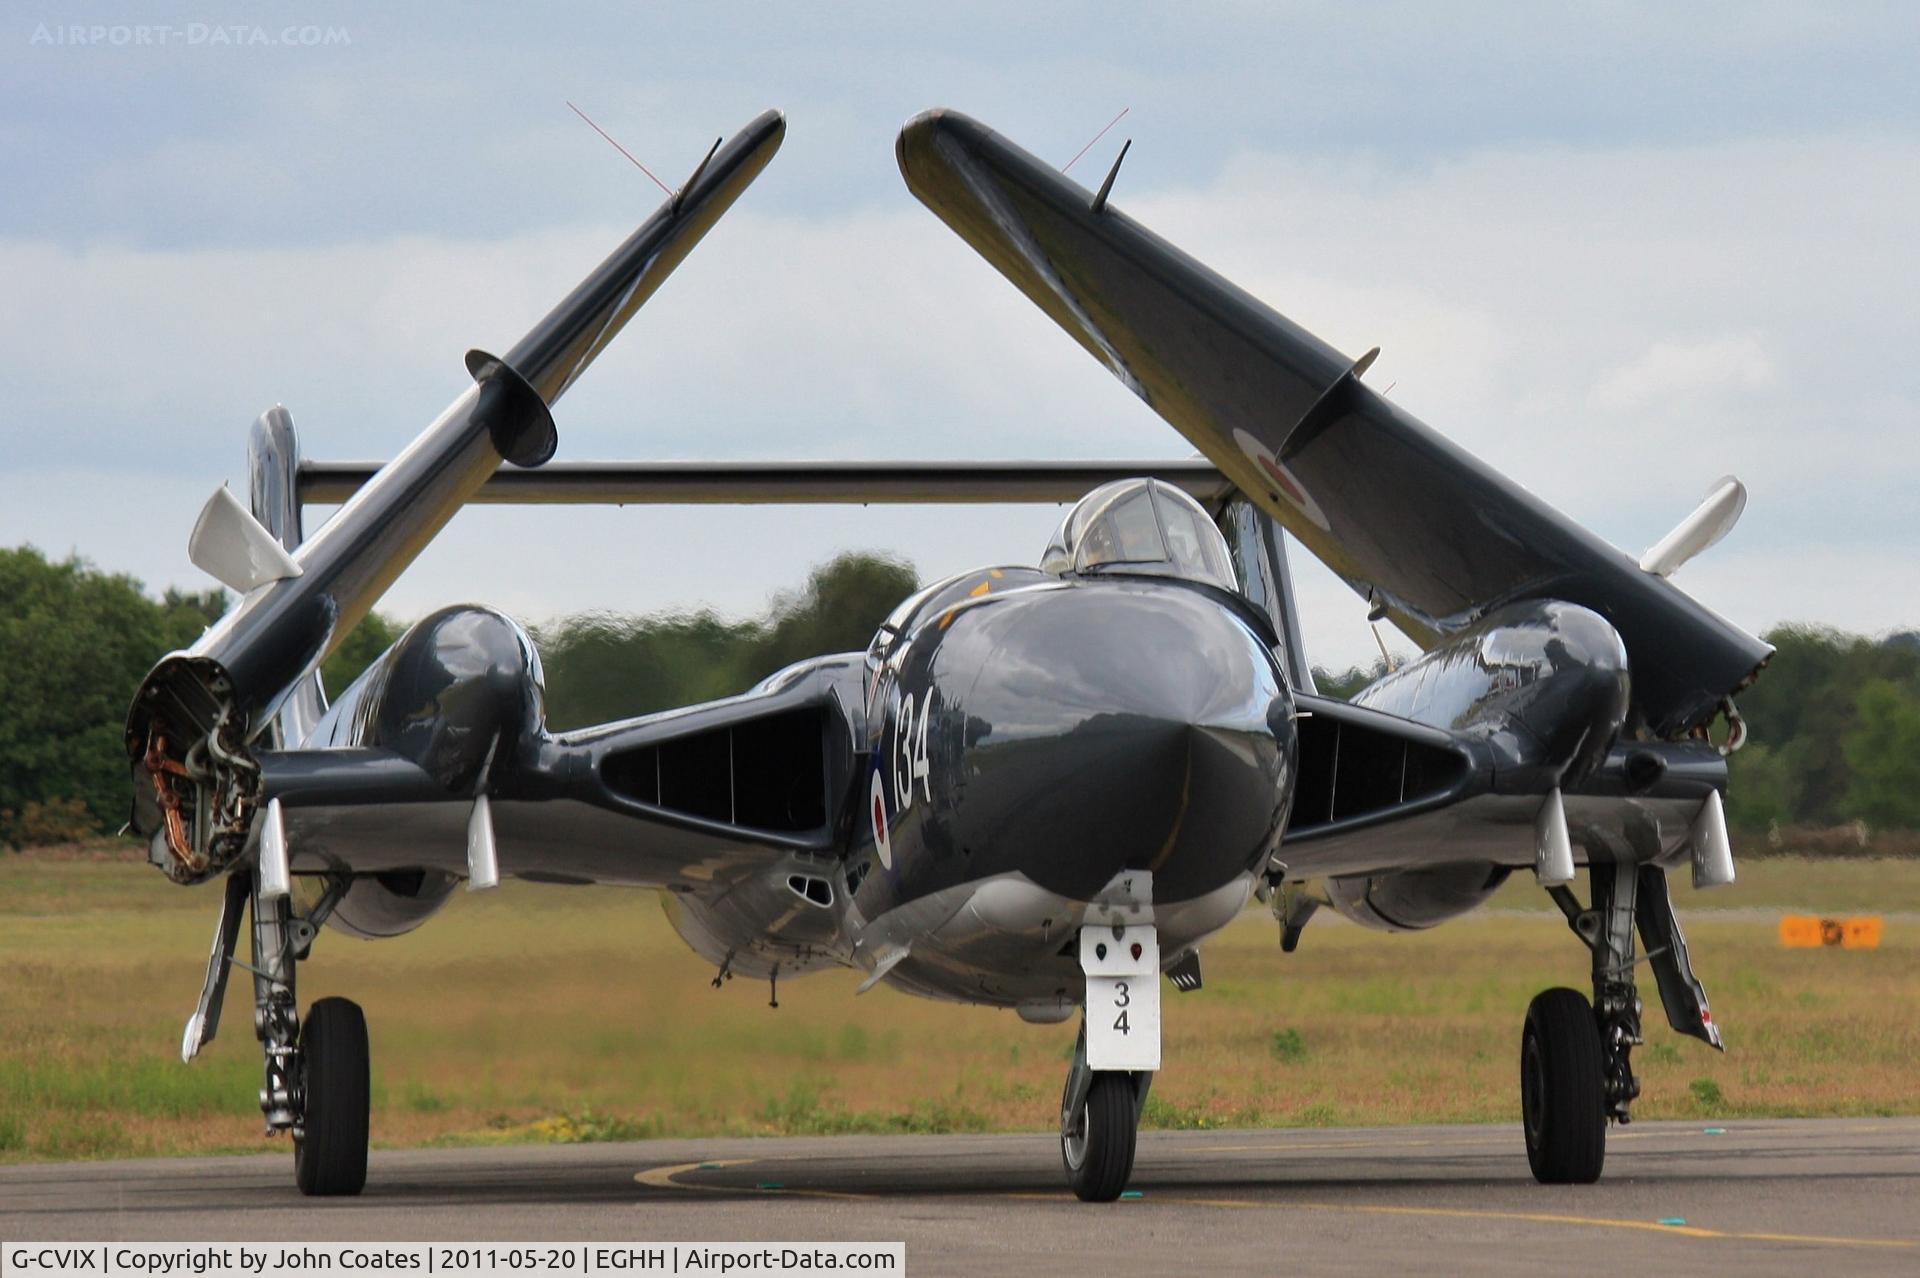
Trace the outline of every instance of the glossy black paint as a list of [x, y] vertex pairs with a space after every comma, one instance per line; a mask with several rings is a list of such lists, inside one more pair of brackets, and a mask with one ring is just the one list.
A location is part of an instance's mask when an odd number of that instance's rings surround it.
[[1496, 790], [1536, 794], [1555, 786], [1576, 789], [1606, 758], [1626, 722], [1630, 690], [1627, 655], [1619, 636], [1598, 613], [1560, 602], [1528, 602], [1499, 609], [1356, 694], [1353, 703], [1486, 742], [1492, 751]]
[[[1597, 611], [1620, 633], [1633, 660], [1636, 718], [1655, 736], [1676, 737], [1711, 716], [1719, 700], [1743, 685], [1771, 651], [1443, 438], [1348, 374], [1354, 362], [1112, 207], [1095, 213], [1090, 193], [979, 123], [955, 112], [933, 110], [907, 123], [897, 142], [898, 163], [911, 191], [1308, 547], [1424, 646], [1438, 643], [1506, 602], [1562, 599]], [[1310, 440], [1294, 435], [1311, 413], [1317, 429]]]
[[130, 712], [127, 743], [135, 759], [146, 749], [148, 725], [157, 717], [180, 739], [202, 736], [228, 705], [241, 718], [243, 739], [257, 735], [294, 682], [338, 643], [427, 542], [508, 457], [536, 465], [552, 453], [553, 437], [548, 409], [771, 159], [785, 132], [779, 113], [765, 112], [720, 150], [689, 192], [661, 207], [500, 360], [474, 351], [467, 364], [477, 382], [294, 554], [302, 575], [259, 588], [188, 651], [163, 660], [144, 682]]
[[[1225, 502], [1235, 491], [1216, 466], [1204, 460], [1139, 459], [1091, 461], [972, 461], [554, 462], [534, 471], [500, 469], [469, 499], [476, 504], [693, 504], [928, 503], [1073, 502], [1104, 483], [1149, 476], [1177, 486], [1211, 507]], [[370, 462], [306, 462], [298, 469], [300, 500], [314, 505], [344, 502], [371, 480], [382, 464]]]
[[[770, 110], [754, 120], [521, 340], [504, 360], [473, 350], [465, 361], [475, 384], [293, 553], [298, 574], [258, 586], [189, 649], [163, 658], [146, 676], [130, 707], [125, 738], [133, 781], [131, 828], [151, 840], [152, 857], [183, 882], [223, 870], [239, 855], [261, 798], [255, 751], [284, 744], [290, 722], [304, 722], [305, 714], [278, 715], [290, 698], [309, 699], [303, 689], [315, 669], [461, 506], [505, 460], [535, 466], [551, 456], [557, 439], [549, 408], [771, 159], [784, 135], [784, 119]], [[270, 433], [254, 451], [255, 509], [283, 516], [294, 486], [286, 460], [297, 457], [289, 429], [279, 438]], [[275, 535], [297, 531], [297, 512]], [[189, 763], [200, 754], [216, 762], [212, 767]]]
[[[1166, 580], [1115, 577], [1060, 580], [1031, 570], [1003, 569], [965, 575], [930, 591], [875, 645], [867, 714], [874, 786], [883, 804], [892, 864], [866, 878], [860, 905], [870, 915], [963, 882], [1016, 873], [1068, 899], [1087, 900], [1123, 869], [1151, 870], [1156, 901], [1181, 901], [1206, 894], [1255, 868], [1271, 852], [1283, 824], [1295, 758], [1290, 698], [1268, 646], [1243, 617], [1204, 591]], [[860, 847], [870, 847], [877, 832], [871, 811]]]
[[378, 747], [393, 751], [422, 771], [447, 796], [472, 796], [487, 780], [485, 769], [510, 765], [522, 744], [544, 727], [544, 685], [536, 650], [523, 628], [503, 614], [473, 605], [441, 609], [415, 625], [329, 708], [307, 741], [308, 748]]
[[[931, 587], [896, 611], [867, 653], [805, 662], [738, 698], [554, 738], [543, 729], [537, 657], [523, 631], [490, 609], [454, 608], [420, 623], [339, 700], [301, 751], [267, 758], [267, 786], [292, 812], [363, 805], [376, 812], [469, 799], [483, 782], [503, 813], [521, 801], [543, 811], [533, 863], [548, 878], [701, 884], [687, 866], [747, 865], [776, 850], [840, 860], [861, 913], [868, 919], [964, 885], [1013, 874], [1071, 901], [1090, 898], [1122, 869], [1151, 870], [1159, 902], [1195, 899], [1259, 868], [1274, 852], [1291, 805], [1301, 806], [1280, 857], [1335, 875], [1417, 870], [1353, 889], [1386, 924], [1422, 926], [1482, 898], [1495, 884], [1495, 869], [1530, 857], [1527, 823], [1546, 788], [1563, 786], [1582, 839], [1627, 841], [1637, 816], [1620, 799], [1690, 808], [1725, 783], [1724, 762], [1707, 747], [1617, 740], [1628, 688], [1622, 646], [1598, 616], [1567, 604], [1518, 604], [1377, 684], [1352, 705], [1290, 694], [1265, 627], [1215, 591], [1167, 578], [1058, 578], [1026, 568], [977, 570]], [[636, 757], [710, 739], [687, 757], [726, 770], [754, 727], [797, 712], [816, 713], [822, 819], [803, 829], [770, 829], [728, 812], [700, 811], [622, 776]], [[1338, 753], [1368, 769], [1415, 759], [1418, 777], [1393, 796], [1358, 796], [1349, 777], [1332, 820], [1299, 786]], [[757, 763], [722, 779], [729, 794], [794, 784]], [[452, 837], [427, 867], [458, 870], [462, 844]], [[1318, 757], [1306, 762], [1295, 707], [1308, 713]], [[405, 864], [402, 849], [356, 864], [389, 872]]]
[[[296, 551], [304, 539], [303, 499], [299, 484], [301, 460], [297, 431], [285, 406], [276, 405], [259, 416], [249, 431], [247, 454], [251, 514], [289, 551]], [[317, 669], [296, 683], [273, 716], [262, 742], [270, 749], [283, 749], [298, 745], [325, 710], [325, 697], [320, 675]]]
[[299, 490], [300, 463], [298, 441], [289, 412], [278, 404], [257, 418], [249, 432], [248, 453], [250, 511], [288, 551], [296, 551], [304, 539], [302, 506], [307, 500]]
[[[1205, 591], [1167, 580], [1114, 577], [1066, 582], [1028, 570], [995, 568], [926, 591], [870, 654], [805, 662], [740, 698], [554, 738], [543, 729], [538, 661], [523, 630], [502, 615], [473, 606], [446, 610], [416, 625], [333, 706], [302, 750], [268, 756], [268, 791], [292, 812], [337, 806], [450, 803], [486, 789], [497, 803], [563, 800], [644, 823], [645, 840], [709, 838], [716, 853], [753, 846], [834, 853], [867, 864], [860, 903], [872, 915], [959, 884], [1017, 872], [1052, 893], [1086, 900], [1123, 869], [1151, 870], [1158, 901], [1200, 897], [1254, 870], [1273, 849], [1283, 824], [1295, 760], [1292, 702], [1266, 643], [1244, 618]], [[728, 743], [704, 756], [718, 770], [745, 748], [753, 727], [802, 712], [818, 713], [825, 816], [816, 827], [787, 832], [688, 808], [669, 793], [643, 794], [621, 771], [652, 751], [707, 738]], [[869, 799], [880, 780], [890, 862], [873, 874], [877, 829]], [[734, 775], [729, 791], [777, 784], [763, 765]], [[556, 808], [547, 835], [555, 853], [576, 837]]]

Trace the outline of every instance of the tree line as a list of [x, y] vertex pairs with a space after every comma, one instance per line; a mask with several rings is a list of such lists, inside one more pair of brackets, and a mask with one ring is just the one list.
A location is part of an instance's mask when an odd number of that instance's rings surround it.
[[[168, 590], [156, 600], [129, 576], [104, 572], [79, 559], [51, 560], [32, 547], [0, 550], [0, 845], [61, 842], [119, 828], [127, 812], [127, 767], [122, 739], [128, 697], [160, 654], [189, 644], [228, 607], [225, 592]], [[1737, 702], [1751, 729], [1750, 744], [1731, 759], [1730, 822], [1747, 833], [1782, 827], [1837, 827], [1859, 822], [1877, 830], [1920, 830], [1920, 634], [1876, 640], [1817, 627], [1788, 626], [1765, 636], [1778, 650], [1767, 672]], [[912, 566], [880, 554], [848, 552], [817, 568], [800, 588], [776, 596], [762, 617], [734, 621], [709, 610], [636, 616], [591, 612], [534, 631], [546, 675], [549, 724], [561, 730], [731, 695], [797, 659], [864, 648], [882, 618], [918, 586]], [[330, 696], [336, 695], [405, 630], [396, 621], [374, 613], [331, 656], [321, 672]], [[1315, 671], [1322, 693], [1349, 698], [1382, 670]]]
[[[1730, 824], [1748, 834], [1798, 827], [1822, 829], [1859, 823], [1872, 830], [1920, 830], [1920, 634], [1907, 631], [1876, 640], [1825, 627], [1795, 624], [1775, 628], [1763, 636], [1777, 651], [1756, 683], [1735, 701], [1749, 729], [1748, 744], [1731, 756], [1727, 811]], [[1315, 668], [1316, 681], [1323, 694], [1348, 699], [1386, 670], [1382, 662], [1337, 673]]]
[[[168, 651], [188, 646], [226, 611], [230, 598], [219, 589], [196, 593], [171, 590], [155, 600], [129, 575], [104, 572], [76, 557], [57, 562], [28, 546], [0, 551], [0, 846], [67, 842], [118, 829], [128, 813], [128, 767], [122, 739], [129, 698], [153, 663]], [[797, 591], [777, 595], [763, 617], [732, 621], [712, 611], [641, 616], [600, 613], [577, 616], [534, 630], [547, 680], [548, 723], [558, 731], [737, 693], [796, 659], [864, 648], [882, 619], [918, 585], [912, 566], [888, 556], [849, 552], [817, 568]], [[329, 697], [336, 696], [404, 632], [405, 626], [375, 612], [360, 624], [321, 669]]]

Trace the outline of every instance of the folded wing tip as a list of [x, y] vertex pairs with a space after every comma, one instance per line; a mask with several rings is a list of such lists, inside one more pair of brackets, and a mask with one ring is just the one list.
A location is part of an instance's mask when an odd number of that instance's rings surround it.
[[935, 157], [935, 147], [938, 139], [944, 136], [966, 143], [992, 136], [992, 130], [966, 114], [947, 107], [934, 107], [919, 112], [904, 123], [896, 140], [896, 157], [903, 176], [912, 187], [916, 177], [915, 167], [923, 163], [935, 163], [950, 167], [948, 163]]
[[896, 138], [896, 160], [903, 177], [911, 188], [914, 178], [914, 166], [931, 146], [933, 139], [949, 110], [937, 107], [924, 110], [909, 118], [902, 126]]
[[783, 110], [769, 107], [757, 115], [747, 126], [748, 132], [768, 137], [776, 147], [783, 140], [787, 125], [787, 118]]

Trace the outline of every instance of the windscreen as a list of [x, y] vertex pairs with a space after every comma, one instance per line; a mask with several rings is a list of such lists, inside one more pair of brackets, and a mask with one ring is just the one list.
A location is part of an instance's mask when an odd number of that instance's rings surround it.
[[1043, 570], [1063, 575], [1106, 571], [1180, 577], [1231, 590], [1235, 587], [1225, 540], [1193, 497], [1163, 482], [1143, 478], [1116, 482], [1092, 491], [1073, 508], [1056, 532], [1041, 562]]

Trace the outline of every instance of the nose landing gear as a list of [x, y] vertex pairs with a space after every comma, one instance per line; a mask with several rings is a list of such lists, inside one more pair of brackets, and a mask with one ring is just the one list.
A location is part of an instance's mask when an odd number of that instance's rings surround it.
[[1063, 1166], [1077, 1198], [1090, 1202], [1110, 1202], [1121, 1196], [1133, 1167], [1140, 1117], [1153, 1076], [1160, 1066], [1160, 953], [1151, 910], [1151, 877], [1143, 871], [1118, 874], [1093, 903], [1079, 937], [1079, 958], [1085, 982], [1084, 1014], [1061, 1104], [1060, 1137]]
[[1087, 1063], [1087, 1034], [1083, 1023], [1062, 1101], [1060, 1137], [1063, 1164], [1070, 1184], [1080, 1201], [1109, 1203], [1119, 1197], [1130, 1178], [1136, 1150], [1139, 1119], [1153, 1075], [1150, 1071], [1091, 1070]]

